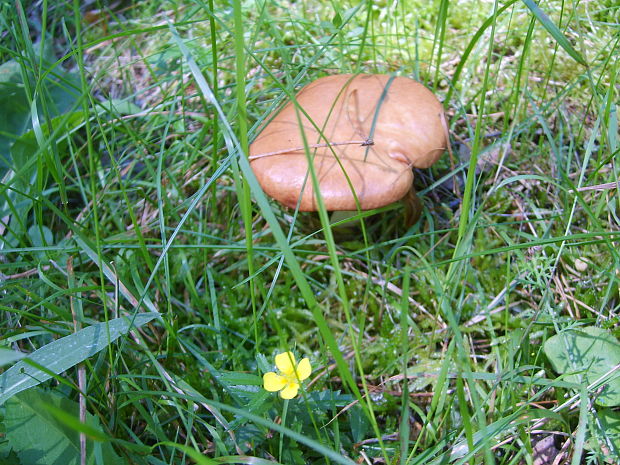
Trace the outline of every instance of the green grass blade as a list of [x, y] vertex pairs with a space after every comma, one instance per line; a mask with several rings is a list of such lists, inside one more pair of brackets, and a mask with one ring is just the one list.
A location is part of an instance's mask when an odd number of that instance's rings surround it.
[[[240, 156], [246, 158], [249, 154], [248, 127], [246, 101], [246, 77], [243, 13], [240, 0], [233, 0], [234, 29], [235, 65], [238, 136]], [[247, 255], [248, 273], [250, 277], [249, 285], [251, 304], [254, 322], [254, 330], [255, 348], [259, 351], [260, 343], [257, 319], [257, 308], [254, 273], [255, 269], [254, 262], [252, 216], [252, 203], [248, 182], [239, 176], [238, 165], [234, 156], [232, 162], [237, 188], [237, 195], [241, 210], [244, 224]]]
[[6, 365], [13, 363], [21, 359], [26, 357], [28, 355], [21, 352], [13, 350], [10, 350], [2, 348], [0, 351], [0, 367]]
[[[272, 210], [270, 205], [255, 176], [246, 157], [241, 156], [238, 161], [242, 172], [245, 177], [266, 221], [270, 226], [271, 231], [299, 288], [301, 294], [312, 313], [314, 320], [334, 357], [340, 374], [352, 391], [361, 399], [361, 395], [353, 378], [336, 340], [328, 326], [327, 321], [301, 268]], [[221, 121], [223, 134], [231, 156], [238, 155], [237, 149], [238, 145], [232, 129], [223, 111], [215, 99], [209, 86], [189, 51], [173, 29], [174, 33], [173, 37], [187, 60], [194, 78], [206, 99], [216, 107]]]
[[542, 25], [562, 48], [576, 61], [580, 64], [586, 67], [588, 66], [587, 62], [581, 55], [572, 45], [568, 39], [558, 27], [540, 7], [539, 5], [532, 0], [522, 0], [523, 2]]
[[[55, 374], [59, 374], [76, 365], [109, 346], [113, 342], [121, 336], [128, 333], [131, 329], [139, 327], [158, 317], [159, 313], [140, 313], [133, 318], [123, 317], [105, 322], [95, 324], [45, 345], [28, 355], [28, 359], [45, 368]], [[0, 405], [14, 395], [24, 390], [37, 385], [51, 378], [50, 374], [35, 367], [24, 361], [20, 361], [0, 375]]]
[[511, 6], [519, 0], [510, 0], [509, 2], [501, 6], [497, 11], [497, 12], [487, 18], [472, 37], [465, 48], [454, 71], [451, 81], [452, 83], [446, 96], [446, 102], [450, 102], [456, 85], [459, 80], [464, 67], [475, 46], [482, 37], [485, 31], [495, 23], [498, 15], [500, 15]]

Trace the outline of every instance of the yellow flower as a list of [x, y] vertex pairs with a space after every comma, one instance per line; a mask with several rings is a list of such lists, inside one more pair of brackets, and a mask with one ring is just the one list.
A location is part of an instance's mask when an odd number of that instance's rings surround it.
[[291, 399], [297, 396], [301, 382], [309, 377], [311, 372], [311, 367], [309, 359], [304, 357], [297, 365], [293, 352], [286, 352], [276, 355], [275, 359], [275, 363], [280, 373], [271, 372], [265, 373], [263, 377], [264, 387], [267, 391], [274, 392], [280, 391], [281, 398], [286, 399]]

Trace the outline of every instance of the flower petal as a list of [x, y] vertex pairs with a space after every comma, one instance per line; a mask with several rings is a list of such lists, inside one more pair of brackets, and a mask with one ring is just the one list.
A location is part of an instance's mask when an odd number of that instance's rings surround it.
[[276, 355], [275, 359], [275, 363], [278, 369], [285, 375], [293, 375], [295, 371], [295, 356], [291, 351], [287, 352]]
[[287, 382], [285, 378], [279, 375], [274, 372], [269, 372], [264, 374], [263, 379], [264, 385], [264, 389], [271, 392], [275, 392], [285, 388]]
[[281, 398], [286, 399], [291, 399], [297, 396], [299, 388], [299, 384], [297, 383], [288, 383], [284, 389], [280, 391], [280, 394]]
[[311, 366], [310, 362], [308, 358], [303, 358], [297, 366], [297, 376], [299, 381], [302, 381], [306, 379], [310, 376], [312, 369], [311, 371]]

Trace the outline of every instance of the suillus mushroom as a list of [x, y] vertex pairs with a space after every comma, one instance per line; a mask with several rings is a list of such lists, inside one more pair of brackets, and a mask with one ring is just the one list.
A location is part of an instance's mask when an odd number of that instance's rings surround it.
[[427, 87], [409, 78], [377, 74], [342, 74], [320, 78], [301, 89], [295, 97], [296, 105], [290, 101], [270, 119], [250, 146], [250, 164], [259, 182], [267, 194], [286, 206], [294, 208], [299, 204], [299, 211], [316, 211], [318, 206], [308, 168], [311, 161], [326, 210], [331, 211], [375, 209], [399, 200], [412, 191], [413, 177], [412, 168], [427, 168], [437, 160], [447, 147], [447, 132], [442, 105]]

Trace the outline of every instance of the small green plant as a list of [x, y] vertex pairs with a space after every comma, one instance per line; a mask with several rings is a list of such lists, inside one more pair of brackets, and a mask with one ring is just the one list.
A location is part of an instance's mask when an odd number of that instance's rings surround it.
[[[0, 463], [110, 463], [148, 465], [196, 463], [454, 465], [539, 463], [548, 452], [555, 462], [618, 463], [618, 325], [620, 309], [618, 82], [620, 7], [613, 1], [366, 1], [357, 2], [165, 0], [158, 2], [59, 2], [18, 0], [0, 6]], [[414, 77], [437, 95], [446, 111], [451, 151], [429, 170], [413, 173], [423, 210], [419, 223], [408, 225], [401, 204], [358, 214], [360, 227], [335, 232], [324, 207], [316, 215], [285, 208], [266, 197], [254, 177], [246, 149], [272, 114], [304, 85], [327, 74], [360, 72]], [[22, 434], [40, 432], [46, 422], [53, 431], [46, 439]], [[276, 360], [262, 355], [284, 347]]]

